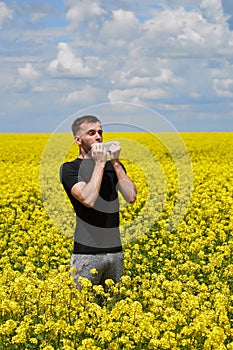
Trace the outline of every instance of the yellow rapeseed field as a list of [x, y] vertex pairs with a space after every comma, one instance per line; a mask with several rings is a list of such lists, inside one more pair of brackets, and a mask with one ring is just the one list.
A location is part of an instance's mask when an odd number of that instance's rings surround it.
[[[137, 187], [138, 197], [135, 203], [128, 205], [121, 199], [121, 230], [125, 256], [125, 271], [120, 284], [116, 284], [111, 280], [106, 280], [106, 290], [99, 286], [92, 286], [90, 281], [82, 279], [82, 289], [77, 291], [70, 276], [69, 261], [72, 248], [72, 231], [73, 213], [59, 183], [59, 161], [75, 157], [78, 149], [72, 145], [64, 155], [54, 144], [49, 144], [50, 134], [1, 134], [1, 213], [0, 296], [1, 302], [0, 321], [0, 350], [22, 349], [65, 350], [114, 350], [127, 349], [216, 350], [233, 349], [233, 170], [233, 133], [184, 133], [180, 135], [186, 147], [182, 147], [172, 135], [158, 135], [146, 133], [106, 133], [105, 140], [118, 138], [122, 144], [122, 161]], [[66, 145], [64, 134], [59, 142]]]

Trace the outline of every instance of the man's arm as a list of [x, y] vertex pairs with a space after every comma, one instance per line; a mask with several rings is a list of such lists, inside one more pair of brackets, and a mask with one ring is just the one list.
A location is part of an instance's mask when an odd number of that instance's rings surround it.
[[118, 180], [119, 190], [123, 196], [126, 201], [130, 203], [134, 202], [136, 199], [136, 195], [137, 193], [136, 188], [134, 184], [130, 178], [128, 177], [118, 159], [115, 159], [111, 161], [117, 176]]
[[76, 183], [71, 189], [71, 194], [78, 200], [87, 207], [93, 207], [97, 198], [99, 194], [100, 189], [103, 175], [104, 167], [102, 164], [95, 164], [95, 166], [90, 180], [88, 183], [82, 182]]
[[136, 192], [136, 187], [130, 178], [128, 177], [119, 160], [119, 154], [120, 156], [121, 147], [120, 145], [117, 141], [116, 143], [112, 145], [110, 149], [111, 153], [111, 162], [113, 166], [117, 176], [118, 180], [119, 190], [123, 196], [126, 201], [130, 203], [134, 202], [136, 200], [137, 190]]

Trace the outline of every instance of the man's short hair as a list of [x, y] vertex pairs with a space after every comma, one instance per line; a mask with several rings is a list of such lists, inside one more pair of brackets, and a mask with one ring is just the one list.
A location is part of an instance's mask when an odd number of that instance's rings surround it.
[[87, 123], [97, 123], [97, 122], [101, 123], [99, 119], [95, 116], [91, 115], [87, 115], [80, 117], [76, 119], [73, 123], [71, 127], [74, 136], [76, 136], [77, 135], [80, 129], [82, 123], [86, 122]]

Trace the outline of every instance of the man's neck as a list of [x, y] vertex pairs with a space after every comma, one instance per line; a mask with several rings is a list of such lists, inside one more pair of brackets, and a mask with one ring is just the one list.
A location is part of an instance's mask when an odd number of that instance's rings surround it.
[[82, 153], [81, 151], [78, 157], [78, 158], [83, 159], [92, 159], [89, 153], [87, 153], [84, 151], [82, 151]]

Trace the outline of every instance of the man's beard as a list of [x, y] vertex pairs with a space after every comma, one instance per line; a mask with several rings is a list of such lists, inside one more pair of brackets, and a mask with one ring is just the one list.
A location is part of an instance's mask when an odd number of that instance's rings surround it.
[[81, 140], [82, 142], [81, 146], [84, 150], [87, 155], [88, 153], [90, 157], [91, 155], [91, 146], [88, 145], [85, 141]]

